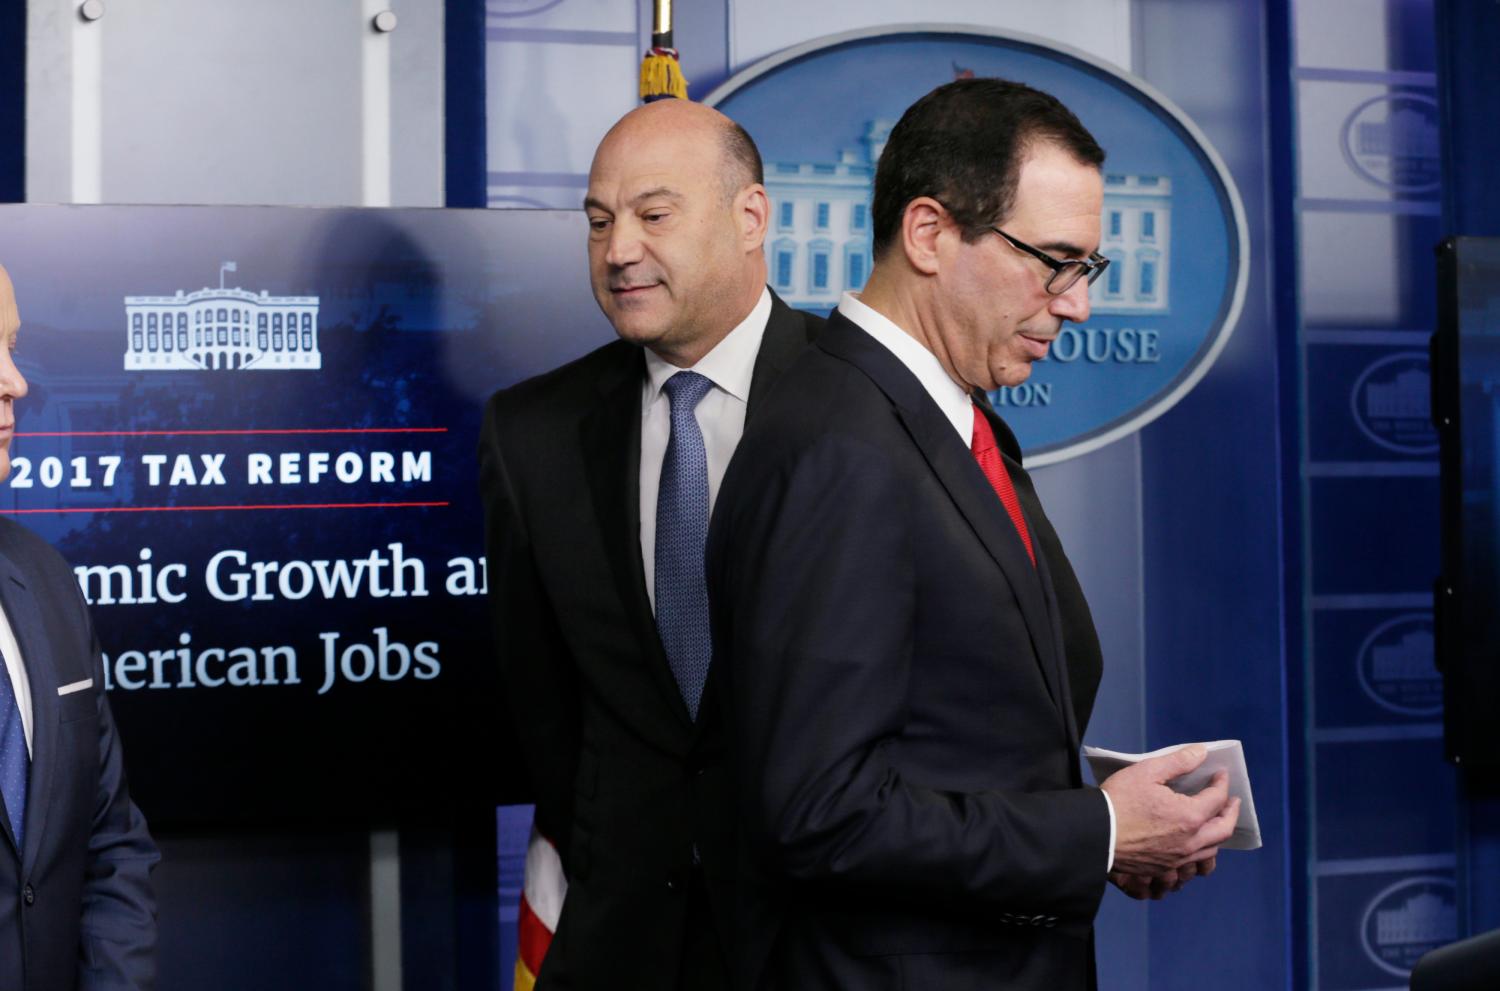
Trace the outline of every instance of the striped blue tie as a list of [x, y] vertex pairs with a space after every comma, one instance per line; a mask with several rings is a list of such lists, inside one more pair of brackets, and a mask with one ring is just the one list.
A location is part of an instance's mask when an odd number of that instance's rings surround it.
[[[21, 715], [9, 673], [0, 663], [0, 793], [9, 816], [17, 847], [22, 847], [30, 760]], [[17, 663], [6, 658], [5, 663]]]
[[695, 415], [695, 408], [713, 386], [711, 380], [694, 372], [676, 372], [663, 386], [671, 407], [670, 435], [660, 477], [655, 545], [655, 602], [657, 627], [673, 674], [691, 716], [695, 721], [711, 658], [711, 644], [704, 564], [705, 546], [709, 514], [709, 487], [705, 442]]

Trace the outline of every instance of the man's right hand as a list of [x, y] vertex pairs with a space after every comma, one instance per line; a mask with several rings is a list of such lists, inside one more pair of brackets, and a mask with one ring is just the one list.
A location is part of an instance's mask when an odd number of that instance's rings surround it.
[[1174, 792], [1166, 783], [1197, 768], [1206, 759], [1207, 749], [1195, 744], [1163, 756], [1141, 761], [1110, 776], [1101, 786], [1110, 798], [1116, 816], [1115, 873], [1154, 876], [1216, 855], [1218, 846], [1231, 837], [1238, 816], [1240, 800], [1228, 798], [1227, 773], [1220, 770], [1203, 790], [1193, 797]]

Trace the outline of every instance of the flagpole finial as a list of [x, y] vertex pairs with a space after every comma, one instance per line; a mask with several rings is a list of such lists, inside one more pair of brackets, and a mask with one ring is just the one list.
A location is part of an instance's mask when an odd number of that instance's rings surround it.
[[639, 93], [642, 102], [648, 102], [668, 98], [688, 99], [688, 83], [681, 71], [678, 53], [673, 46], [672, 7], [671, 0], [654, 0], [652, 47], [646, 54], [641, 65]]

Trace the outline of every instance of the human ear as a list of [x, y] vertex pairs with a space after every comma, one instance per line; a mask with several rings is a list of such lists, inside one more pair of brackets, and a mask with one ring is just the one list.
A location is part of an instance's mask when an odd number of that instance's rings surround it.
[[923, 196], [914, 199], [908, 203], [903, 211], [901, 229], [901, 245], [911, 267], [922, 274], [935, 275], [939, 268], [939, 240], [949, 221], [947, 210], [936, 200], [931, 197]]

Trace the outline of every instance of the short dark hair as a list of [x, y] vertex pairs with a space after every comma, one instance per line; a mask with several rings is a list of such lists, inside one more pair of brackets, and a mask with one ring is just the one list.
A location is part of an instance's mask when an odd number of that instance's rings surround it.
[[1038, 142], [1053, 142], [1083, 164], [1101, 167], [1106, 153], [1076, 116], [1054, 96], [1017, 82], [991, 78], [959, 79], [933, 90], [910, 106], [893, 128], [877, 165], [872, 213], [874, 250], [877, 259], [898, 237], [905, 208], [917, 197], [929, 196], [941, 202], [961, 228], [965, 242], [979, 238], [991, 224], [1000, 224], [1011, 211], [1025, 151]]
[[756, 144], [744, 127], [731, 120], [724, 129], [721, 139], [725, 165], [723, 177], [725, 198], [729, 199], [750, 184], [764, 184], [764, 172], [762, 160]]

